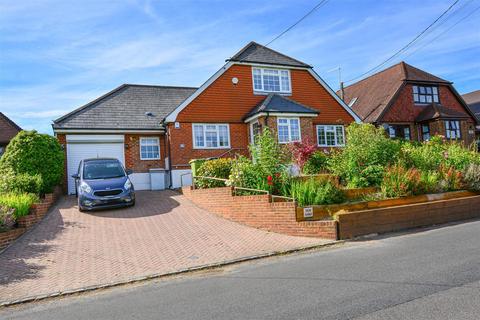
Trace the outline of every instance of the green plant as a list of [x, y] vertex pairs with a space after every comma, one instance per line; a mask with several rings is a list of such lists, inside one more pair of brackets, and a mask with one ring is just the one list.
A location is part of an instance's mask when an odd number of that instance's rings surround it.
[[441, 180], [442, 178], [440, 173], [436, 171], [425, 171], [420, 173], [420, 187], [421, 193], [437, 193], [443, 191], [441, 185]]
[[343, 192], [340, 188], [329, 181], [319, 181], [316, 179], [308, 179], [306, 180], [296, 180], [291, 183], [291, 187], [290, 196], [293, 197], [299, 206], [320, 205], [338, 203], [345, 201], [345, 196]]
[[41, 175], [31, 175], [23, 173], [19, 174], [14, 174], [13, 170], [7, 169], [0, 173], [0, 193], [6, 193], [10, 192], [19, 193], [27, 193], [40, 194], [42, 187], [43, 183]]
[[[199, 176], [219, 178], [224, 179], [228, 179], [231, 173], [232, 167], [232, 159], [228, 158], [220, 158], [207, 161], [202, 164], [198, 170], [198, 174]], [[225, 186], [225, 182], [211, 179], [196, 179], [196, 186], [203, 188], [221, 187]]]
[[3, 207], [11, 208], [15, 210], [13, 214], [16, 220], [17, 219], [28, 214], [31, 207], [34, 203], [38, 201], [38, 196], [33, 194], [24, 194], [9, 193], [5, 194], [0, 194], [0, 206], [5, 206]]
[[256, 137], [255, 144], [250, 145], [249, 148], [252, 155], [253, 162], [257, 165], [259, 170], [266, 176], [272, 176], [284, 170], [289, 159], [284, 150], [278, 143], [271, 131], [267, 128], [264, 128], [261, 134]]
[[480, 191], [480, 164], [476, 164], [472, 163], [465, 169], [464, 174], [464, 180], [466, 183], [467, 188], [470, 190], [476, 191]]
[[15, 218], [13, 214], [14, 213], [14, 209], [3, 206], [0, 205], [0, 232], [5, 231], [12, 228], [16, 222]]
[[290, 154], [293, 161], [303, 173], [304, 167], [307, 162], [311, 157], [317, 149], [316, 144], [311, 141], [310, 137], [307, 136], [304, 140], [287, 144], [287, 149]]
[[390, 198], [395, 198], [400, 197], [409, 196], [421, 193], [420, 171], [414, 168], [407, 169], [401, 165], [396, 164], [388, 168], [385, 173], [383, 179], [381, 186], [381, 191], [384, 196]]
[[328, 157], [326, 153], [320, 150], [318, 150], [311, 154], [311, 155], [305, 163], [303, 167], [303, 173], [307, 175], [313, 174], [317, 174], [327, 169], [328, 161]]
[[453, 166], [449, 167], [445, 166], [446, 165], [441, 165], [439, 171], [441, 175], [442, 179], [441, 184], [440, 182], [441, 188], [445, 191], [452, 191], [459, 190], [463, 189], [464, 185], [463, 177], [461, 171], [455, 169]]
[[385, 168], [394, 163], [400, 151], [402, 142], [388, 138], [383, 128], [378, 128], [370, 124], [352, 124], [346, 128], [347, 143], [343, 150], [337, 150], [333, 152], [328, 162], [328, 167], [333, 173], [341, 177], [344, 182], [350, 187], [354, 188], [361, 187], [376, 186], [381, 184], [382, 179]]
[[20, 131], [10, 142], [4, 154], [0, 159], [0, 173], [11, 168], [15, 175], [21, 174], [36, 175], [40, 175], [42, 179], [42, 185], [41, 192], [46, 193], [51, 192], [55, 186], [61, 182], [64, 171], [64, 153], [61, 146], [54, 137], [44, 134], [40, 134], [35, 131]]

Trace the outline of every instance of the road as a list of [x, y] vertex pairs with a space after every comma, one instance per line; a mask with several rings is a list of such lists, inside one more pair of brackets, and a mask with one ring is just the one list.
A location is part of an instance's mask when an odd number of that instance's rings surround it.
[[480, 314], [480, 220], [428, 230], [418, 230], [414, 233], [396, 234], [370, 240], [347, 243], [339, 247], [241, 264], [214, 271], [106, 290], [101, 292], [69, 297], [4, 309], [0, 314], [0, 319], [220, 319], [436, 319], [478, 319]]

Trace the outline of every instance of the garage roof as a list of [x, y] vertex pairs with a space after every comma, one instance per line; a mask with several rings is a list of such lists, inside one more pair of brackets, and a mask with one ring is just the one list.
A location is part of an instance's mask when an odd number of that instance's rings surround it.
[[161, 121], [176, 107], [193, 93], [198, 88], [188, 87], [156, 86], [151, 85], [124, 84], [87, 104], [54, 121], [53, 126], [54, 130], [65, 129], [84, 129], [107, 130], [158, 130], [162, 129]]

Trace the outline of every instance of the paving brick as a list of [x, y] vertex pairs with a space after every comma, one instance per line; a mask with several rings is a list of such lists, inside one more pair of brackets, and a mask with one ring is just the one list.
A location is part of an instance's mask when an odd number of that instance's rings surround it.
[[326, 243], [321, 239], [289, 236], [255, 229], [230, 221], [201, 209], [196, 206], [182, 195], [172, 191], [153, 192], [143, 191], [137, 193], [137, 205], [131, 208], [83, 213], [77, 211], [75, 197], [65, 197], [59, 200], [57, 204], [36, 227], [19, 239], [0, 255], [0, 302], [9, 301], [61, 291], [74, 290], [84, 287], [111, 283], [154, 274], [172, 272], [187, 268], [250, 256]]

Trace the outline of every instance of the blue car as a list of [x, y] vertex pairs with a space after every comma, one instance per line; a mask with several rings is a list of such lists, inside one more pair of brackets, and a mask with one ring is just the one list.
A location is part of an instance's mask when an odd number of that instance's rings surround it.
[[134, 187], [128, 176], [132, 172], [129, 170], [125, 170], [122, 164], [118, 159], [110, 158], [94, 158], [81, 160], [78, 170], [78, 173], [71, 176], [75, 179], [76, 193], [78, 200], [78, 206], [80, 211], [92, 210], [102, 208], [111, 208], [129, 206], [135, 205], [135, 196]]

